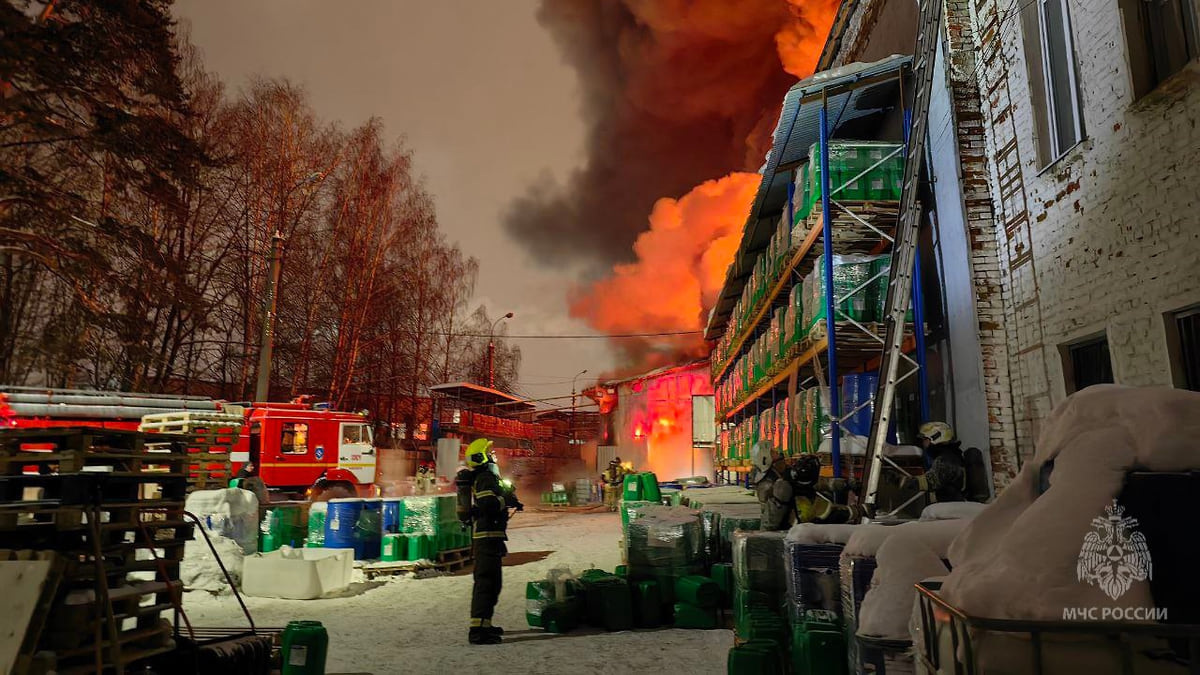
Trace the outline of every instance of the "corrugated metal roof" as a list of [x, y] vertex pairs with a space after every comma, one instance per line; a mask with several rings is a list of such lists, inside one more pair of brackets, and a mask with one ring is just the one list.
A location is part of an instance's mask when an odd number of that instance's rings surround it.
[[759, 173], [763, 176], [747, 220], [739, 249], [727, 272], [722, 291], [710, 314], [705, 337], [711, 340], [720, 336], [760, 253], [766, 248], [787, 203], [787, 192], [792, 170], [807, 159], [812, 145], [819, 141], [819, 117], [823, 99], [827, 104], [834, 138], [841, 128], [853, 122], [884, 114], [899, 105], [901, 73], [907, 74], [911, 66], [912, 56], [897, 55], [871, 63], [857, 63], [819, 73], [794, 85], [785, 96], [779, 122], [774, 133], [773, 144]]

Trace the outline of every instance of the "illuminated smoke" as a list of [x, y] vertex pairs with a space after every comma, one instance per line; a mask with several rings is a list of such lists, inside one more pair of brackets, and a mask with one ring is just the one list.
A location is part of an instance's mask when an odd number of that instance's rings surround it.
[[[566, 61], [578, 71], [582, 96], [579, 106], [589, 128], [586, 160], [564, 185], [541, 182], [511, 205], [504, 224], [542, 264], [581, 263], [604, 278], [571, 291], [571, 312], [609, 333], [685, 330], [702, 327], [736, 247], [759, 176], [755, 172], [763, 162], [785, 90], [812, 71], [838, 4], [832, 0], [543, 0], [538, 19], [552, 33]], [[708, 352], [700, 339], [618, 340], [617, 344], [631, 366], [650, 367]]]

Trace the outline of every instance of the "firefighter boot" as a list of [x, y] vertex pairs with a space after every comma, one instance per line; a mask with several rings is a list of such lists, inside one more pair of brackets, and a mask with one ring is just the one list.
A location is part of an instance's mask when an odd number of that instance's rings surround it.
[[492, 632], [490, 628], [480, 627], [473, 627], [469, 629], [468, 641], [472, 645], [493, 645], [502, 643], [502, 639], [500, 634]]

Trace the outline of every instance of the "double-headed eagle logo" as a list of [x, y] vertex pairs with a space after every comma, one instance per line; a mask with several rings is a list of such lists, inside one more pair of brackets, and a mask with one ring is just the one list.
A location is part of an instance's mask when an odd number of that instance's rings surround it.
[[1135, 529], [1139, 523], [1136, 519], [1124, 515], [1124, 508], [1114, 499], [1111, 505], [1105, 508], [1106, 515], [1092, 519], [1093, 530], [1086, 534], [1080, 553], [1077, 568], [1078, 579], [1097, 586], [1114, 601], [1126, 593], [1135, 581], [1142, 581], [1152, 578], [1152, 564], [1146, 537]]

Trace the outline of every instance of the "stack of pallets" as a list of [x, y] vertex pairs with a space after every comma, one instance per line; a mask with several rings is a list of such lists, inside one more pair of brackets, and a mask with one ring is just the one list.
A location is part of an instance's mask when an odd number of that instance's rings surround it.
[[184, 522], [183, 503], [187, 488], [188, 455], [180, 452], [148, 452], [142, 433], [84, 428], [54, 428], [50, 429], [0, 430], [0, 534], [5, 548], [0, 551], [0, 560], [53, 559], [57, 565], [43, 587], [43, 614], [30, 623], [24, 643], [60, 673], [120, 671], [128, 665], [174, 649], [172, 620], [182, 588], [179, 579], [179, 564], [193, 527]]
[[238, 442], [244, 416], [239, 411], [180, 411], [145, 415], [139, 428], [147, 434], [146, 444], [150, 452], [185, 452], [190, 460], [188, 470], [188, 492], [204, 489], [217, 489], [226, 487], [232, 478], [232, 451]]

